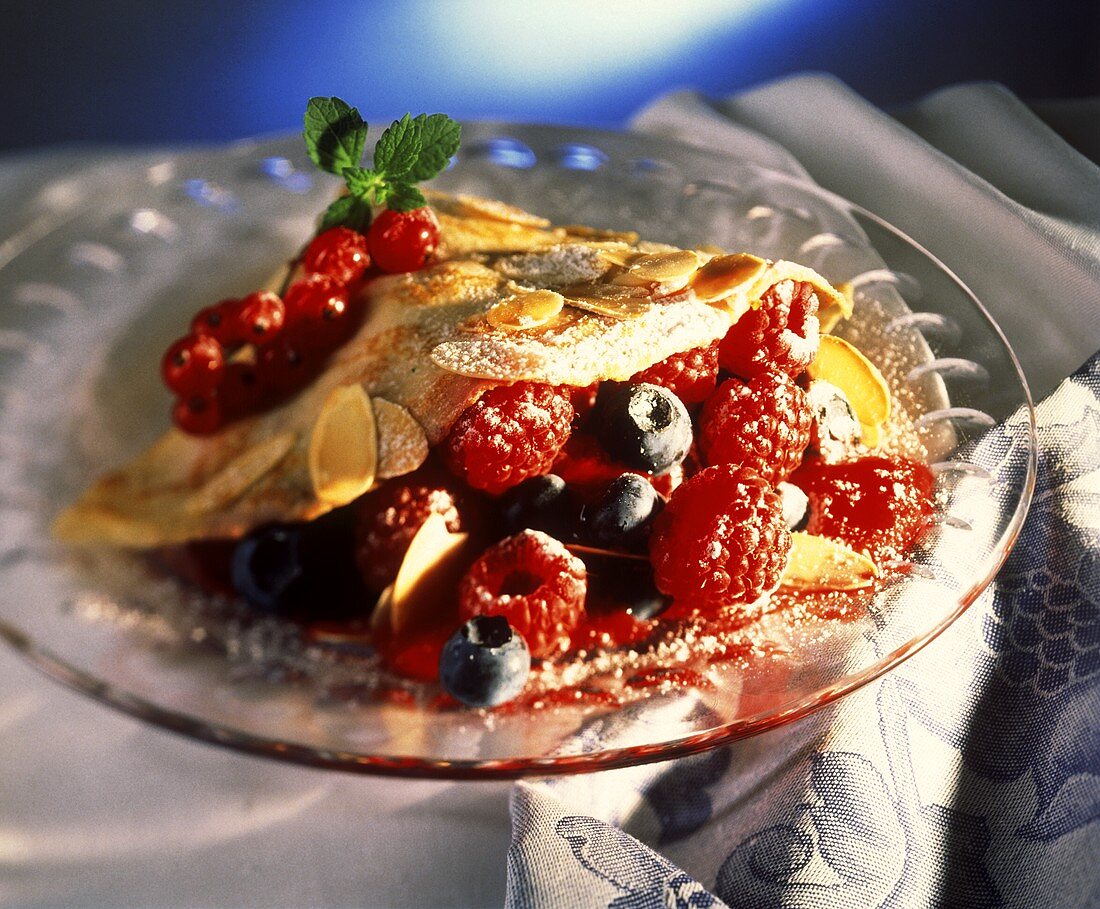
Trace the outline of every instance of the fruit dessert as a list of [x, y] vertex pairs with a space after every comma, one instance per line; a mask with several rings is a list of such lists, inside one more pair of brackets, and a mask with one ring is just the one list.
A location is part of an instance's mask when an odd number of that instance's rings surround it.
[[161, 376], [176, 397], [173, 429], [131, 462], [103, 477], [56, 520], [56, 535], [73, 544], [105, 544], [148, 552], [153, 564], [262, 616], [279, 616], [312, 641], [353, 641], [362, 646], [364, 673], [379, 694], [409, 692], [441, 709], [584, 703], [616, 704], [664, 685], [706, 685], [709, 668], [735, 659], [746, 628], [765, 614], [809, 605], [842, 615], [850, 594], [881, 584], [917, 539], [931, 512], [932, 481], [878, 370], [858, 349], [829, 332], [852, 312], [851, 299], [809, 268], [746, 253], [676, 248], [623, 232], [554, 224], [499, 201], [419, 190], [458, 151], [459, 127], [443, 115], [404, 117], [381, 134], [370, 169], [361, 165], [368, 130], [357, 111], [337, 99], [312, 99], [306, 117], [306, 147], [317, 166], [343, 177], [348, 187], [323, 214], [316, 233], [270, 288], [201, 308], [163, 358]]

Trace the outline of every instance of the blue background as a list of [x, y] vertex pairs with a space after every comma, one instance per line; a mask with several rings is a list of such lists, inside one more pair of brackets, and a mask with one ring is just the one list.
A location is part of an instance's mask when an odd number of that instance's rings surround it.
[[977, 79], [1000, 80], [1026, 99], [1100, 95], [1100, 2], [997, 0], [652, 0], [384, 0], [340, 3], [299, 0], [173, 3], [132, 0], [60, 0], [38, 4], [6, 2], [0, 33], [1, 150], [75, 140], [140, 143], [216, 140], [297, 128], [307, 96], [337, 93], [360, 107], [373, 122], [412, 112], [441, 110], [458, 117], [617, 126], [654, 95], [673, 88], [692, 87], [717, 95], [805, 69], [833, 72], [875, 104], [901, 104], [944, 84]]

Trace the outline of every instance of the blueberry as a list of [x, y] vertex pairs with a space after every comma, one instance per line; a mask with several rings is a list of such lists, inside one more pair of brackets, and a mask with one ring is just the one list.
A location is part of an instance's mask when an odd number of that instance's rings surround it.
[[609, 455], [627, 467], [657, 474], [663, 473], [685, 457], [692, 443], [692, 424], [685, 406], [673, 393], [662, 387], [646, 383], [632, 384], [605, 382], [599, 388], [592, 421], [597, 437]]
[[789, 529], [796, 531], [804, 530], [809, 521], [809, 500], [807, 495], [799, 486], [786, 482], [780, 482], [776, 488], [780, 496], [782, 512]]
[[664, 506], [663, 500], [648, 480], [634, 473], [624, 473], [610, 483], [596, 501], [584, 508], [581, 518], [582, 529], [586, 540], [594, 545], [611, 549], [634, 549], [645, 542], [652, 521]]
[[304, 587], [305, 572], [304, 547], [304, 534], [301, 528], [291, 525], [271, 525], [255, 530], [237, 544], [231, 560], [231, 577], [234, 588], [254, 608], [261, 611], [279, 614], [287, 613], [295, 607]]
[[302, 621], [347, 618], [363, 615], [370, 601], [354, 560], [354, 539], [351, 520], [343, 508], [312, 522], [299, 524], [272, 524], [257, 529], [242, 539], [234, 548], [230, 564], [231, 585], [254, 610]]
[[806, 403], [813, 415], [814, 425], [813, 438], [817, 449], [825, 458], [833, 461], [846, 459], [852, 455], [854, 447], [861, 437], [861, 427], [849, 400], [840, 389], [822, 380], [813, 380], [806, 391]]
[[585, 561], [588, 572], [588, 590], [587, 609], [596, 614], [620, 611], [630, 612], [636, 619], [645, 620], [651, 619], [662, 613], [673, 601], [657, 589], [654, 580], [652, 566], [648, 561], [625, 559], [618, 557], [585, 555]]
[[513, 535], [525, 529], [540, 530], [562, 540], [575, 522], [576, 507], [572, 495], [561, 477], [551, 474], [530, 478], [507, 491], [500, 499], [501, 514], [506, 532]]
[[493, 707], [513, 699], [522, 691], [530, 672], [531, 658], [525, 639], [512, 628], [503, 616], [476, 616], [458, 629], [448, 640], [442, 650], [439, 667], [441, 682], [445, 690], [457, 700], [471, 707]]

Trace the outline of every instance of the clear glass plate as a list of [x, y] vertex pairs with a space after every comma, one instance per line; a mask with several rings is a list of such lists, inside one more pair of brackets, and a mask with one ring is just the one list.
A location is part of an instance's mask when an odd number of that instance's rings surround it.
[[161, 352], [199, 306], [259, 286], [300, 246], [336, 185], [311, 171], [296, 137], [113, 163], [43, 188], [22, 230], [0, 249], [0, 459], [0, 634], [47, 674], [125, 712], [194, 737], [270, 757], [350, 771], [469, 779], [586, 771], [682, 756], [792, 721], [888, 671], [933, 639], [981, 593], [1004, 560], [1021, 526], [1033, 485], [1036, 451], [1031, 399], [1015, 357], [985, 310], [952, 274], [909, 239], [868, 212], [797, 179], [670, 142], [620, 134], [504, 124], [468, 126], [457, 163], [437, 180], [438, 187], [503, 199], [563, 223], [636, 230], [645, 238], [689, 246], [705, 243], [803, 263], [855, 288], [856, 315], [838, 328], [878, 362], [925, 445], [937, 480], [939, 510], [923, 541], [880, 591], [857, 599], [847, 620], [769, 617], [752, 634], [765, 642], [710, 688], [652, 689], [622, 708], [574, 705], [536, 711], [447, 711], [377, 699], [353, 649], [314, 644], [279, 622], [211, 624], [203, 602], [134, 556], [71, 551], [50, 541], [49, 523], [95, 476], [143, 448], [167, 427], [168, 398], [156, 377]]

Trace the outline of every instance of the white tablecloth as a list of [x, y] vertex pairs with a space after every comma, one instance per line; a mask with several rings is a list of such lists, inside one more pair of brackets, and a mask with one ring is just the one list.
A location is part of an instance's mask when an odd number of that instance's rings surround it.
[[[500, 905], [505, 893], [505, 860], [510, 840], [507, 784], [447, 784], [343, 776], [244, 757], [142, 726], [46, 681], [5, 649], [0, 652], [0, 907], [95, 906], [242, 906], [283, 907]], [[815, 180], [895, 222], [944, 259], [987, 302], [1018, 347], [1038, 397], [1100, 347], [1100, 302], [1096, 300], [1100, 185], [1095, 168], [1063, 144], [1010, 95], [993, 87], [962, 87], [934, 96], [893, 119], [826, 79], [802, 76], [709, 106], [690, 95], [661, 100], [641, 114], [635, 126], [730, 150], [771, 166], [808, 172]], [[41, 179], [82, 159], [78, 151], [0, 165], [0, 226]], [[998, 266], [1024, 248], [1035, 265], [1023, 283]]]

